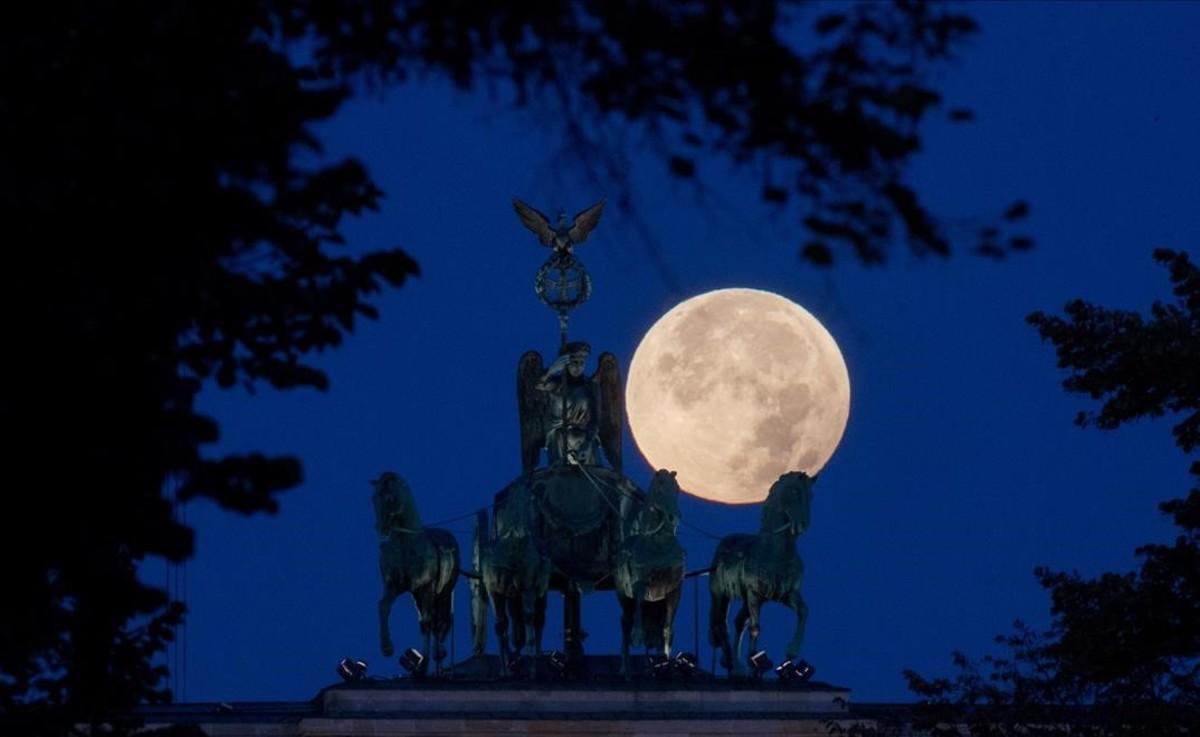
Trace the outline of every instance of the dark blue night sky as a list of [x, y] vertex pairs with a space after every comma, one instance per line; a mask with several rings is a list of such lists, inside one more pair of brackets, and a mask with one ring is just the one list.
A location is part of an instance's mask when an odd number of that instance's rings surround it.
[[[979, 218], [1021, 197], [1034, 207], [1028, 226], [1038, 248], [997, 264], [961, 249], [949, 260], [917, 259], [898, 246], [886, 267], [869, 269], [847, 260], [824, 272], [801, 263], [795, 214], [766, 210], [757, 200], [762, 181], [731, 169], [722, 191], [701, 193], [666, 175], [650, 157], [631, 160], [635, 199], [667, 270], [651, 267], [647, 245], [622, 211], [612, 207], [579, 254], [592, 274], [596, 293], [572, 320], [572, 335], [629, 361], [642, 335], [660, 315], [687, 296], [730, 285], [772, 290], [806, 306], [839, 341], [852, 378], [851, 417], [841, 446], [819, 480], [811, 532], [798, 543], [808, 571], [803, 590], [811, 610], [805, 653], [821, 680], [851, 687], [855, 701], [911, 700], [900, 671], [947, 672], [952, 649], [982, 655], [1016, 617], [1040, 627], [1048, 621], [1048, 600], [1031, 574], [1037, 564], [1089, 574], [1132, 568], [1134, 547], [1174, 534], [1155, 504], [1188, 489], [1187, 463], [1172, 443], [1167, 420], [1110, 432], [1076, 429], [1071, 420], [1085, 401], [1062, 393], [1052, 351], [1023, 320], [1035, 309], [1058, 312], [1071, 297], [1134, 310], [1169, 296], [1166, 274], [1149, 256], [1155, 246], [1197, 252], [1200, 242], [1200, 89], [1200, 4], [1009, 4], [969, 5], [983, 30], [939, 79], [948, 107], [971, 106], [978, 117], [969, 125], [930, 121], [912, 182], [968, 243]], [[422, 277], [379, 299], [384, 319], [363, 325], [341, 349], [317, 359], [333, 381], [329, 392], [207, 391], [199, 407], [221, 421], [223, 440], [211, 453], [252, 449], [300, 456], [306, 482], [282, 497], [278, 516], [241, 518], [199, 501], [185, 511], [197, 530], [197, 556], [187, 566], [187, 700], [307, 699], [335, 680], [334, 664], [346, 654], [367, 659], [373, 674], [396, 675], [400, 667], [378, 655], [376, 613], [379, 586], [368, 480], [390, 469], [408, 478], [428, 523], [482, 507], [520, 471], [514, 373], [518, 356], [531, 347], [550, 354], [557, 346], [556, 320], [532, 293], [532, 276], [546, 255], [511, 212], [514, 194], [546, 211], [576, 211], [611, 192], [557, 153], [545, 122], [439, 85], [418, 83], [360, 97], [320, 131], [330, 155], [358, 155], [388, 194], [382, 210], [348, 227], [352, 249], [400, 245], [420, 261]], [[684, 500], [684, 519], [717, 535], [757, 529], [758, 510]], [[589, 652], [614, 652], [619, 642], [616, 599], [607, 591], [584, 599]], [[765, 647], [777, 660], [792, 629], [788, 610], [772, 604], [765, 609]], [[415, 614], [405, 598], [391, 620], [398, 647], [417, 644]], [[714, 541], [685, 530], [689, 569], [708, 566]], [[679, 648], [693, 649], [692, 582], [675, 629]], [[457, 655], [469, 655], [465, 582], [459, 584]], [[641, 485], [651, 474], [626, 433], [626, 472]], [[546, 643], [561, 639], [561, 607], [553, 598]], [[469, 520], [451, 526], [468, 546]], [[700, 162], [719, 174], [727, 163]]]

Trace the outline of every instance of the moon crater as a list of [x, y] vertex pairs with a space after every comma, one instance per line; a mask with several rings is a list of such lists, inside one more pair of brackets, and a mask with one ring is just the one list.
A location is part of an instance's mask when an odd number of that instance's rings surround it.
[[760, 502], [781, 473], [799, 469], [815, 475], [829, 460], [841, 439], [849, 416], [849, 376], [836, 341], [808, 311], [778, 295], [753, 289], [722, 289], [685, 300], [659, 319], [643, 338], [631, 362], [626, 397], [630, 425], [636, 444], [653, 467], [675, 469], [682, 488], [693, 495], [725, 503]]

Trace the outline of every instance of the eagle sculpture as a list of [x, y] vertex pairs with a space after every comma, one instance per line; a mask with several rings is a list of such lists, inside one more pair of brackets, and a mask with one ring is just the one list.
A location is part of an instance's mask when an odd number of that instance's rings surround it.
[[570, 255], [574, 247], [584, 241], [599, 222], [606, 200], [602, 200], [575, 215], [571, 221], [567, 222], [565, 212], [559, 212], [557, 225], [553, 225], [548, 217], [536, 209], [515, 197], [512, 204], [523, 225], [536, 235], [542, 245], [553, 248], [556, 254]]

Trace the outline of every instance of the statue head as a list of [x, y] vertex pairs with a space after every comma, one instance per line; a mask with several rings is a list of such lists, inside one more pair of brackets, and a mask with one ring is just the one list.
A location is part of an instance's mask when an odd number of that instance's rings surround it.
[[575, 378], [579, 378], [583, 373], [587, 359], [590, 353], [590, 345], [582, 341], [573, 341], [567, 343], [560, 348], [559, 352], [559, 356], [571, 356], [567, 365], [566, 370], [570, 377]]
[[809, 527], [811, 505], [813, 494], [812, 488], [817, 477], [809, 477], [804, 471], [784, 473], [772, 486], [762, 509], [762, 531], [767, 532], [784, 531], [792, 537], [796, 537], [805, 533]]
[[373, 488], [372, 501], [375, 513], [375, 528], [378, 534], [385, 537], [396, 527], [414, 529], [422, 526], [417, 515], [413, 495], [407, 482], [395, 472], [387, 471], [382, 473], [378, 479], [371, 481]]

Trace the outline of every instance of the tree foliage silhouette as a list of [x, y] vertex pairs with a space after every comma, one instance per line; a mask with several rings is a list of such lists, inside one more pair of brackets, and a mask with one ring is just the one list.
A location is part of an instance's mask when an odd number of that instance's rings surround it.
[[[1049, 631], [1040, 634], [1019, 623], [1013, 634], [998, 638], [1008, 654], [975, 663], [956, 653], [957, 676], [930, 680], [908, 672], [910, 687], [930, 705], [926, 718], [930, 725], [970, 723], [972, 734], [1061, 734], [1065, 724], [1076, 734], [1168, 734], [1200, 728], [1200, 483], [1185, 496], [1160, 503], [1160, 509], [1171, 516], [1180, 533], [1171, 544], [1148, 544], [1137, 549], [1141, 567], [1130, 573], [1106, 573], [1093, 579], [1039, 568], [1035, 574], [1050, 594], [1052, 621]], [[1178, 420], [1173, 429], [1176, 445], [1191, 456], [1200, 445], [1200, 269], [1183, 253], [1158, 249], [1153, 257], [1168, 268], [1175, 301], [1153, 304], [1148, 317], [1135, 312], [1107, 309], [1077, 299], [1066, 306], [1064, 318], [1036, 312], [1027, 319], [1056, 349], [1059, 367], [1070, 371], [1063, 388], [1101, 402], [1098, 410], [1079, 412], [1076, 424], [1112, 430], [1134, 420], [1170, 415]], [[1200, 460], [1193, 460], [1189, 472], [1200, 480]]]
[[[673, 176], [700, 182], [719, 180], [724, 172], [705, 174], [704, 163], [724, 159], [762, 176], [761, 200], [774, 205], [791, 204], [807, 235], [798, 252], [809, 264], [830, 265], [840, 249], [867, 265], [884, 262], [889, 244], [902, 237], [916, 254], [948, 255], [952, 246], [942, 226], [905, 179], [907, 165], [921, 148], [919, 125], [943, 100], [925, 79], [931, 66], [949, 60], [977, 27], [971, 18], [940, 3], [908, 1], [856, 5], [815, 15], [805, 2], [690, 0], [661, 4], [635, 0], [523, 3], [450, 3], [429, 0], [397, 3], [379, 1], [357, 4], [352, 14], [315, 12], [305, 18], [318, 40], [314, 53], [320, 69], [356, 72], [365, 68], [385, 79], [421, 71], [444, 74], [462, 89], [506, 85], [515, 104], [538, 107], [546, 120], [559, 121], [570, 153], [620, 181], [625, 158], [605, 130], [609, 122], [640, 133]], [[1015, 201], [978, 234], [977, 251], [995, 259], [1033, 246], [1031, 238], [1010, 232], [1012, 224], [1028, 215], [1028, 204]], [[971, 120], [970, 110], [953, 109], [948, 118], [959, 123]]]
[[[801, 252], [813, 264], [830, 264], [838, 247], [865, 263], [881, 262], [893, 240], [904, 238], [916, 253], [946, 254], [951, 243], [903, 176], [921, 141], [917, 127], [941, 102], [925, 79], [928, 68], [949, 58], [976, 25], [965, 15], [919, 1], [860, 6], [812, 17], [804, 3], [604, 0], [525, 3], [378, 0], [195, 2], [180, 0], [69, 0], [55, 4], [9, 3], [0, 13], [0, 205], [7, 245], [0, 281], [7, 360], [0, 364], [0, 415], [12, 438], [5, 455], [10, 492], [0, 531], [8, 582], [0, 613], [0, 728], [27, 734], [66, 732], [72, 723], [108, 723], [138, 702], [167, 699], [165, 668], [152, 665], [184, 612], [163, 591], [138, 579], [138, 564], [150, 556], [179, 561], [192, 552], [192, 531], [174, 519], [164, 484], [177, 481], [181, 500], [207, 497], [238, 513], [274, 511], [277, 494], [300, 483], [297, 459], [249, 454], [206, 459], [201, 450], [218, 439], [218, 425], [194, 410], [202, 385], [326, 389], [328, 380], [306, 357], [339, 345], [361, 317], [375, 317], [372, 296], [417, 274], [417, 262], [398, 248], [351, 256], [340, 253], [342, 220], [378, 207], [381, 194], [360, 162], [325, 160], [311, 126], [334, 115], [358, 83], [394, 83], [416, 73], [445, 77], [463, 89], [503, 84], [506, 105], [544, 106], [564, 137], [586, 157], [598, 131], [613, 124], [641, 132], [674, 175], [702, 181], [706, 161], [719, 156], [763, 173], [762, 200], [795, 208], [810, 235]], [[995, 228], [982, 233], [982, 252], [998, 255], [1030, 245]], [[1028, 210], [1021, 202], [1004, 212], [1004, 222], [1019, 220]]]

